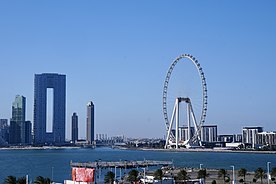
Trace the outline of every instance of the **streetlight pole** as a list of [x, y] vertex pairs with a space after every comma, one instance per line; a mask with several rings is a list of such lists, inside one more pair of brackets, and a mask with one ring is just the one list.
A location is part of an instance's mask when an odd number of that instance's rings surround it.
[[267, 162], [267, 183], [269, 184], [270, 183], [269, 179], [270, 181], [270, 176], [269, 171], [270, 167], [269, 167], [271, 163], [272, 162]]
[[146, 183], [145, 179], [146, 181], [146, 177], [145, 172], [146, 168], [142, 168], [144, 171], [144, 177], [143, 175], [144, 179], [144, 184]]
[[233, 179], [232, 183], [235, 184], [236, 184], [235, 179], [235, 171], [234, 164], [233, 166], [229, 166], [233, 168]]
[[116, 180], [117, 176], [116, 174], [116, 170], [117, 166], [115, 166], [115, 181], [117, 184]]
[[99, 168], [99, 182], [101, 179], [101, 168]]
[[[200, 171], [202, 169], [202, 165], [204, 164], [200, 164]], [[202, 182], [202, 178], [199, 178], [200, 184]]]
[[122, 168], [120, 166], [120, 180], [122, 180]]
[[200, 171], [202, 169], [202, 165], [204, 164], [200, 164]]
[[53, 179], [54, 171], [54, 167], [52, 167], [52, 174], [51, 172], [52, 176], [51, 174], [52, 183], [53, 181], [54, 177]]

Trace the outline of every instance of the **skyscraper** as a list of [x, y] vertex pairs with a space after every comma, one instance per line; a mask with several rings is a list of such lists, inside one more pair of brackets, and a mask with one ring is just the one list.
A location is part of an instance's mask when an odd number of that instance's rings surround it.
[[4, 145], [8, 143], [9, 139], [9, 130], [8, 130], [9, 128], [8, 123], [8, 119], [0, 119], [0, 145]]
[[[35, 74], [34, 85], [34, 144], [63, 144], [65, 141], [65, 119], [66, 97], [66, 75], [55, 74], [45, 73], [43, 74]], [[47, 98], [48, 92], [53, 92], [53, 107], [47, 108]], [[47, 117], [47, 113], [49, 113], [46, 109], [53, 109], [52, 117]], [[51, 129], [47, 131], [47, 123], [51, 125]], [[49, 88], [53, 91], [48, 91]]]
[[25, 137], [24, 144], [31, 144], [32, 142], [32, 133], [31, 135], [32, 130], [32, 126], [31, 121], [25, 121], [24, 125], [24, 129]]
[[78, 139], [78, 118], [77, 113], [73, 113], [72, 118], [72, 134], [71, 138], [73, 143], [75, 143]]
[[25, 120], [26, 99], [24, 96], [16, 95], [15, 100], [12, 105], [12, 117], [10, 123], [10, 144], [15, 144], [24, 143], [25, 137], [25, 130], [24, 126]]
[[94, 140], [94, 105], [92, 101], [90, 101], [87, 105], [87, 128], [86, 126], [87, 130], [86, 132], [87, 138], [87, 142], [90, 144], [92, 144]]

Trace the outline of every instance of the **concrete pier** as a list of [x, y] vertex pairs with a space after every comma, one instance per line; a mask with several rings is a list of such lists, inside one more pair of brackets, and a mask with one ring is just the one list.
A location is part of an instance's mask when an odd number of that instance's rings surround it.
[[155, 166], [168, 166], [173, 164], [173, 162], [171, 161], [156, 161], [152, 160], [136, 161], [121, 161], [113, 162], [115, 161], [109, 162], [104, 161], [98, 160], [100, 161], [82, 163], [78, 162], [72, 162], [71, 160], [70, 166], [72, 167], [76, 167], [95, 168], [133, 168], [137, 168]]

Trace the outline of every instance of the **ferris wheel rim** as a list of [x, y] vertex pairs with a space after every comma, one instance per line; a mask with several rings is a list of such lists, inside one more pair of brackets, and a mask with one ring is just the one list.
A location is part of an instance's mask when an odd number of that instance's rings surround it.
[[[196, 58], [191, 55], [187, 54], [182, 54], [173, 61], [172, 64], [171, 64], [166, 76], [163, 89], [163, 114], [165, 122], [166, 130], [167, 132], [169, 129], [169, 124], [170, 124], [168, 116], [167, 103], [167, 96], [171, 74], [172, 74], [175, 67], [179, 61], [185, 58], [189, 59], [193, 63], [197, 70], [201, 80], [202, 92], [202, 106], [200, 120], [198, 125], [199, 127], [198, 131], [196, 132], [195, 133], [194, 137], [198, 136], [199, 132], [201, 128], [200, 128], [204, 123], [206, 119], [207, 107], [207, 97], [208, 99], [207, 92], [207, 85], [203, 70], [200, 64]], [[173, 139], [174, 137], [174, 136], [171, 132], [170, 135]]]

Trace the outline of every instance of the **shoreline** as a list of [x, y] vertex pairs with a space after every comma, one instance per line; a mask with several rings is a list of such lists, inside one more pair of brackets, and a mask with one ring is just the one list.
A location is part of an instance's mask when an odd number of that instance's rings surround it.
[[[109, 147], [113, 149], [126, 150], [131, 150], [150, 151], [169, 152], [205, 152], [224, 153], [238, 153], [257, 154], [276, 154], [276, 151], [267, 151], [247, 150], [241, 150], [221, 149], [208, 149], [210, 148], [184, 149], [184, 148], [176, 150], [174, 149], [166, 149], [142, 148], [129, 148], [117, 146], [113, 146], [115, 147]], [[85, 149], [85, 147], [71, 146], [44, 146], [40, 147], [28, 146], [21, 146], [23, 147], [17, 146], [13, 146], [15, 147], [0, 147], [0, 151], [3, 150], [38, 150], [63, 149]], [[95, 147], [98, 148], [100, 147]]]
[[148, 151], [152, 151], [169, 152], [207, 152], [224, 153], [242, 153], [259, 154], [276, 154], [276, 151], [266, 151], [248, 150], [238, 150], [220, 149], [201, 149], [177, 149], [179, 150], [171, 149], [161, 149], [143, 148], [131, 148], [119, 147], [115, 147], [116, 149], [125, 150], [135, 150]]
[[47, 146], [37, 147], [29, 146], [25, 146], [19, 147], [15, 146], [13, 147], [0, 147], [0, 151], [3, 150], [43, 150], [56, 149], [54, 150], [61, 149], [78, 149], [83, 147], [66, 146]]

